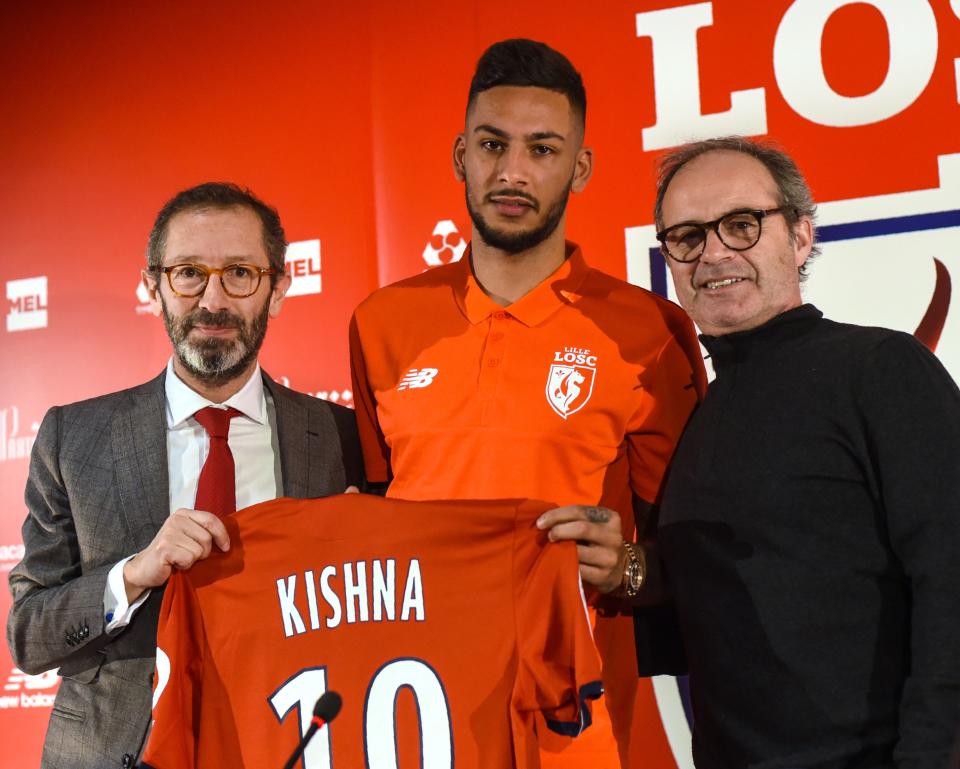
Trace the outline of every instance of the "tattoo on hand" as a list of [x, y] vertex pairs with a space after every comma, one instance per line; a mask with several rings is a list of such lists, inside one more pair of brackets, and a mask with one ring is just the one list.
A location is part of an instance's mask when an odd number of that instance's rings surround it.
[[609, 511], [604, 508], [595, 506], [585, 507], [585, 513], [589, 521], [596, 523], [607, 523], [610, 519]]

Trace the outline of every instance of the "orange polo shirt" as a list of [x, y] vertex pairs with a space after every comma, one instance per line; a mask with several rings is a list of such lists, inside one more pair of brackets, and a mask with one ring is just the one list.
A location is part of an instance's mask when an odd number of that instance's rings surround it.
[[[566, 504], [603, 504], [621, 513], [625, 538], [634, 539], [632, 494], [651, 503], [657, 499], [664, 471], [687, 419], [705, 386], [701, 355], [692, 325], [679, 307], [647, 291], [589, 267], [576, 244], [567, 243], [567, 259], [553, 274], [515, 303], [502, 308], [483, 292], [470, 269], [470, 249], [461, 260], [374, 291], [356, 310], [351, 325], [351, 358], [355, 404], [368, 480], [391, 481], [387, 496], [412, 500], [535, 498]], [[627, 764], [634, 697], [637, 686], [631, 618], [627, 614], [598, 620], [596, 638], [604, 663], [604, 683], [622, 760]], [[595, 725], [571, 747], [580, 756], [606, 734], [606, 745], [612, 744], [609, 729], [595, 710]], [[589, 758], [591, 767], [617, 765]]]

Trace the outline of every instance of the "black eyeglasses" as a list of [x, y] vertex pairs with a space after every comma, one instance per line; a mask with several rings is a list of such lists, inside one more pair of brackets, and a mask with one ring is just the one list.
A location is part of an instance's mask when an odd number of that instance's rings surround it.
[[197, 297], [204, 293], [211, 275], [218, 275], [224, 291], [229, 297], [242, 298], [250, 296], [258, 290], [263, 274], [273, 275], [278, 273], [275, 268], [265, 268], [245, 263], [230, 264], [222, 268], [212, 268], [201, 264], [185, 263], [171, 266], [150, 268], [154, 271], [166, 274], [170, 288], [178, 296], [186, 298]]
[[683, 223], [672, 226], [657, 233], [656, 238], [661, 244], [661, 249], [664, 254], [680, 262], [691, 262], [697, 260], [702, 254], [706, 242], [708, 230], [713, 230], [723, 245], [732, 250], [741, 251], [747, 250], [756, 245], [762, 234], [762, 220], [767, 216], [794, 210], [785, 206], [761, 210], [742, 209], [730, 212], [715, 220], [701, 223]]

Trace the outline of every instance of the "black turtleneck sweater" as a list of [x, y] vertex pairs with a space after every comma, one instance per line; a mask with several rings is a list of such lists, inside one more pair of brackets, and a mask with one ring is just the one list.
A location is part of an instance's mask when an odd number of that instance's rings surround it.
[[679, 444], [660, 509], [659, 543], [680, 618], [689, 665], [694, 714], [694, 755], [702, 769], [944, 769], [960, 722], [960, 392], [937, 359], [907, 333], [834, 323], [806, 304], [748, 332], [701, 338], [712, 357], [716, 378]]

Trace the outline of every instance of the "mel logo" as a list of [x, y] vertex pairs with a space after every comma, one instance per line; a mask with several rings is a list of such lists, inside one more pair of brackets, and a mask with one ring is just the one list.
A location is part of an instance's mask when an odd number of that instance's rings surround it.
[[466, 243], [458, 231], [456, 226], [452, 220], [440, 220], [435, 227], [431, 238], [428, 242], [422, 254], [425, 262], [428, 266], [432, 267], [459, 261], [466, 249]]
[[287, 293], [287, 297], [321, 293], [322, 288], [321, 275], [321, 248], [319, 239], [308, 240], [290, 243], [287, 248], [285, 258], [286, 268], [292, 279], [291, 287]]
[[549, 371], [546, 389], [547, 400], [552, 409], [564, 419], [583, 408], [591, 397], [596, 375], [597, 356], [592, 354], [590, 350], [576, 347], [564, 347], [563, 351], [556, 352]]
[[6, 320], [6, 327], [8, 332], [13, 332], [44, 328], [48, 326], [47, 307], [48, 292], [46, 275], [32, 278], [13, 280], [7, 282], [6, 293], [7, 299], [10, 304]]

